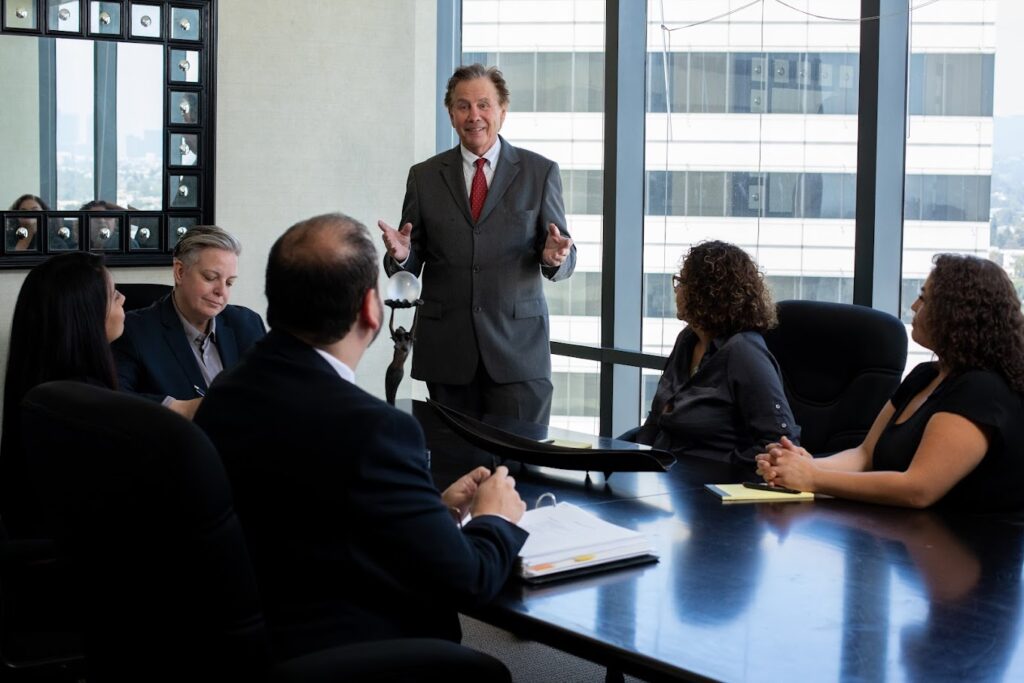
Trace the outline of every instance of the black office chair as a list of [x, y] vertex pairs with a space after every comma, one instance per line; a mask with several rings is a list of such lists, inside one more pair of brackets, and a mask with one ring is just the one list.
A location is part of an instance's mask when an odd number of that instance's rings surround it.
[[171, 291], [172, 287], [164, 284], [142, 283], [117, 283], [115, 288], [125, 296], [124, 310], [128, 311], [146, 307], [162, 298]]
[[71, 565], [80, 607], [89, 680], [347, 680], [421, 680], [436, 675], [485, 680], [509, 680], [508, 673], [497, 660], [449, 642], [413, 639], [351, 645], [325, 650], [283, 662], [275, 661], [240, 523], [233, 510], [231, 492], [218, 453], [200, 429], [158, 404], [88, 384], [62, 381], [44, 384], [31, 390], [23, 401], [23, 423], [27, 450], [47, 527]]
[[79, 680], [84, 674], [84, 658], [80, 627], [76, 620], [77, 611], [66, 604], [70, 598], [67, 563], [60, 558], [52, 539], [11, 539], [0, 524], [0, 681], [32, 681], [71, 682]]
[[892, 315], [863, 306], [814, 301], [788, 300], [777, 303], [779, 325], [764, 335], [768, 347], [780, 365], [786, 394], [795, 418], [802, 430], [801, 444], [816, 457], [861, 444], [879, 411], [900, 383], [907, 356], [907, 339], [904, 324]]

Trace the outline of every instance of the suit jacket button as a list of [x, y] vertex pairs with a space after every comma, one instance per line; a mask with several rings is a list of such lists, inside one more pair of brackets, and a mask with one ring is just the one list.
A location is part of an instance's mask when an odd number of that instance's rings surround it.
[[473, 310], [474, 310], [474, 312], [478, 313], [482, 311], [482, 307], [480, 306], [475, 306]]
[[476, 273], [480, 272], [480, 267], [478, 266], [474, 266], [473, 268], [473, 272]]
[[474, 228], [473, 232], [478, 235], [482, 233], [481, 232], [480, 228]]

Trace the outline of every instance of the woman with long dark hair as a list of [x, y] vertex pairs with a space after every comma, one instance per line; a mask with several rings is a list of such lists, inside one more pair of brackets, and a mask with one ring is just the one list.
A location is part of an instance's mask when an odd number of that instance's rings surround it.
[[911, 371], [879, 414], [861, 446], [815, 460], [805, 450], [783, 440], [757, 456], [758, 470], [765, 480], [782, 486], [870, 502], [919, 508], [935, 504], [973, 511], [1008, 511], [1024, 509], [1024, 316], [1017, 293], [1005, 270], [988, 260], [965, 255], [941, 254], [935, 258], [935, 266], [914, 303], [913, 340], [933, 351], [937, 360], [921, 364]]
[[637, 441], [667, 450], [679, 456], [696, 456], [751, 466], [756, 454], [785, 435], [796, 442], [800, 433], [787, 402], [777, 362], [767, 348], [761, 333], [776, 325], [775, 307], [760, 271], [749, 255], [740, 247], [720, 241], [706, 241], [693, 246], [683, 260], [680, 273], [673, 278], [678, 318], [689, 323], [680, 333], [657, 388], [649, 416], [637, 436]]
[[2, 438], [0, 442], [0, 519], [13, 536], [32, 531], [31, 496], [25, 489], [24, 455], [21, 437], [20, 402], [29, 390], [42, 383], [55, 380], [81, 380], [116, 389], [116, 372], [109, 343], [122, 333], [124, 324], [123, 297], [114, 287], [113, 279], [98, 255], [81, 252], [73, 252], [52, 257], [30, 271], [23, 283], [14, 310], [4, 390]]

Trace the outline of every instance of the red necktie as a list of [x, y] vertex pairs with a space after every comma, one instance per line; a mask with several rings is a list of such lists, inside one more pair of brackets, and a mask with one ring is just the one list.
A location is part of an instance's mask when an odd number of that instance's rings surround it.
[[470, 196], [470, 204], [472, 217], [475, 223], [479, 219], [487, 194], [487, 184], [483, 168], [487, 160], [483, 158], [479, 158], [474, 162], [476, 166], [476, 171], [472, 181]]

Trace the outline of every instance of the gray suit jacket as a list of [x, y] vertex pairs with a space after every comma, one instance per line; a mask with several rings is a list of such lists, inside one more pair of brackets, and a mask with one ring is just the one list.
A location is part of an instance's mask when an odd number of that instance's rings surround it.
[[[415, 379], [448, 384], [469, 384], [480, 360], [495, 382], [506, 383], [550, 377], [551, 369], [547, 306], [542, 287], [542, 276], [554, 281], [568, 278], [575, 268], [576, 246], [560, 267], [541, 266], [540, 258], [550, 222], [568, 237], [558, 164], [535, 153], [513, 147], [502, 138], [500, 157], [478, 222], [472, 221], [459, 146], [411, 167], [400, 225], [412, 223], [411, 252], [404, 269], [418, 275], [422, 268], [423, 306], [418, 310], [412, 374]], [[389, 275], [404, 268], [386, 255], [383, 263]]]

